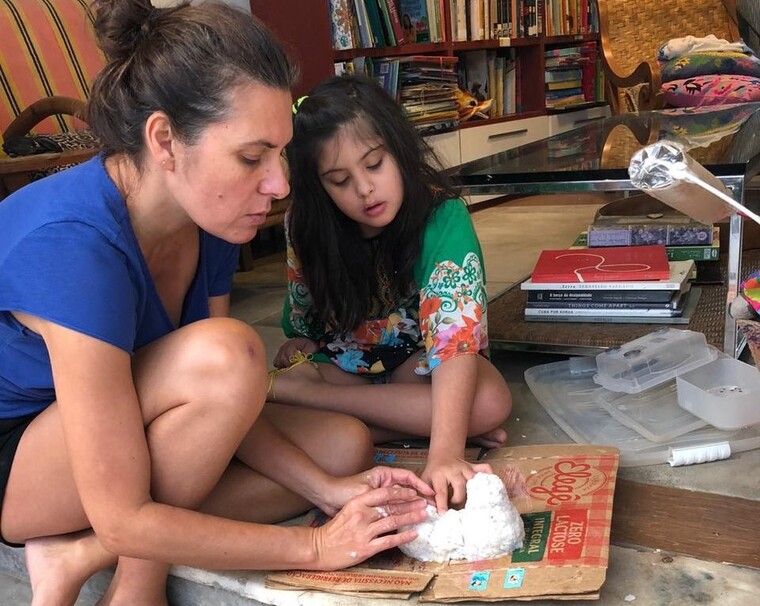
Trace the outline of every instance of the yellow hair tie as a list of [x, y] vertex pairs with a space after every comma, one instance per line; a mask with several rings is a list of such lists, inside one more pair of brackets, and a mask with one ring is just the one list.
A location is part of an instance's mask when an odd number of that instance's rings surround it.
[[271, 393], [271, 399], [276, 399], [275, 388], [275, 381], [277, 376], [292, 370], [292, 369], [305, 363], [310, 363], [313, 367], [317, 368], [317, 364], [313, 360], [313, 353], [306, 354], [299, 350], [296, 350], [294, 354], [289, 359], [290, 365], [286, 367], [270, 370], [268, 374], [269, 378], [267, 393], [268, 397]]
[[306, 95], [301, 97], [292, 105], [292, 112], [295, 116], [296, 115], [298, 110], [303, 102], [308, 96], [309, 95]]

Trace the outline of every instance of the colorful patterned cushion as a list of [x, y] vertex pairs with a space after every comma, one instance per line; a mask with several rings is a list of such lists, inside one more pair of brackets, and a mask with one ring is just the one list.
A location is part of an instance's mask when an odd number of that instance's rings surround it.
[[[3, 0], [0, 4], [0, 103], [0, 131], [4, 130], [19, 113], [35, 101], [48, 96], [61, 95], [84, 100], [88, 98], [91, 82], [106, 61], [97, 45], [88, 8], [89, 0]], [[74, 118], [56, 116], [47, 119], [34, 129], [35, 135], [79, 129], [84, 125]]]
[[682, 107], [695, 107], [705, 105], [714, 105], [760, 101], [760, 78], [745, 76], [723, 75], [706, 75], [687, 79], [671, 81], [663, 84], [662, 89], [666, 103], [673, 106]]
[[675, 80], [681, 80], [698, 76], [720, 74], [753, 76], [760, 77], [760, 60], [753, 55], [736, 52], [705, 51], [686, 54], [671, 60], [661, 66], [661, 74], [662, 82], [669, 82]]

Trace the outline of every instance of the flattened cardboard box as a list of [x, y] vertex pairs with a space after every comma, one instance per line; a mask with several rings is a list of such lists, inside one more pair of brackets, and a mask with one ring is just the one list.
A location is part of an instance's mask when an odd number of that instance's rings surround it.
[[[288, 571], [268, 574], [266, 585], [284, 589], [313, 589], [360, 596], [393, 597], [405, 599], [419, 591], [418, 602], [441, 602], [552, 599], [597, 599], [606, 575], [613, 499], [619, 456], [616, 448], [569, 444], [565, 445], [509, 447], [488, 451], [484, 459], [504, 482], [511, 499], [525, 522], [526, 538], [523, 548], [501, 558], [476, 562], [425, 563], [412, 559], [395, 549], [380, 554], [355, 567], [335, 572]], [[408, 449], [378, 449], [376, 459], [379, 464], [398, 466], [422, 472], [428, 451]], [[467, 452], [467, 460], [475, 460], [477, 450]], [[312, 516], [310, 523], [321, 523]]]

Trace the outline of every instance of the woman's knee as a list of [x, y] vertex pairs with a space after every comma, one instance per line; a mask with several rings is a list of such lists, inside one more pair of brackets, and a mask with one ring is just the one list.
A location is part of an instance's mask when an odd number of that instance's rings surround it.
[[266, 358], [264, 345], [256, 331], [249, 325], [233, 318], [211, 318], [194, 323], [184, 328], [189, 329], [184, 337], [182, 348], [190, 364], [195, 364], [207, 372], [235, 372], [240, 369], [258, 368], [266, 373]]
[[220, 409], [228, 407], [248, 409], [247, 416], [251, 416], [251, 422], [258, 415], [265, 400], [267, 385], [267, 365], [265, 348], [258, 334], [248, 324], [229, 318], [215, 318], [196, 322], [177, 331], [172, 339], [136, 356], [134, 367], [136, 384], [141, 401], [156, 400], [207, 401]]

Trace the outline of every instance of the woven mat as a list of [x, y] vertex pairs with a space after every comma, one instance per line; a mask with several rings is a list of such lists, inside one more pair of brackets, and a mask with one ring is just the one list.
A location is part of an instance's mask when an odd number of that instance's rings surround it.
[[[604, 349], [617, 346], [664, 327], [660, 324], [525, 322], [524, 315], [527, 293], [515, 286], [489, 303], [488, 312], [489, 340], [496, 347], [517, 344], [521, 347], [539, 350], [543, 347], [552, 350], [564, 348], [583, 347]], [[725, 285], [703, 285], [701, 296], [690, 322], [673, 326], [704, 333], [708, 343], [722, 350], [723, 342], [727, 289]], [[742, 253], [742, 277], [760, 268], [760, 250], [749, 250]], [[726, 280], [726, 262], [721, 267], [724, 284]]]

